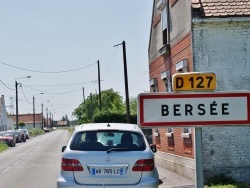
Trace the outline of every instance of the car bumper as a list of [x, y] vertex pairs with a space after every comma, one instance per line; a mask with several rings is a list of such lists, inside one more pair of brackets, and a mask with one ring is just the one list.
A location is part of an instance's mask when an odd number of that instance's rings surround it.
[[67, 181], [62, 177], [58, 177], [57, 182], [57, 188], [95, 188], [104, 188], [102, 187], [109, 188], [158, 188], [159, 186], [159, 180], [155, 181], [148, 181], [140, 182], [139, 184], [133, 185], [99, 185], [101, 184], [93, 185], [82, 185], [78, 184], [73, 180], [67, 180]]

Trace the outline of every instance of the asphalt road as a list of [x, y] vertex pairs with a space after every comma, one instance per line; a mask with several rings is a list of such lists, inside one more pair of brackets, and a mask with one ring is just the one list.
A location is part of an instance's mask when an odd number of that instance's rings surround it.
[[[61, 147], [67, 144], [70, 137], [68, 131], [62, 130], [57, 130], [52, 132], [33, 138], [27, 140], [27, 142], [17, 144], [16, 147], [11, 147], [6, 151], [0, 153], [0, 188], [56, 188], [56, 180], [60, 169], [61, 157]], [[161, 183], [159, 188], [180, 188], [194, 188], [194, 183], [176, 174], [159, 167], [158, 168]]]
[[56, 188], [56, 179], [59, 172], [61, 160], [61, 147], [67, 144], [69, 137], [68, 131], [57, 130], [34, 138], [29, 139], [26, 143], [21, 143], [16, 145], [16, 147], [10, 148], [6, 151], [0, 153], [0, 159], [1, 163], [0, 168], [0, 188], [15, 188], [19, 187], [28, 188]]

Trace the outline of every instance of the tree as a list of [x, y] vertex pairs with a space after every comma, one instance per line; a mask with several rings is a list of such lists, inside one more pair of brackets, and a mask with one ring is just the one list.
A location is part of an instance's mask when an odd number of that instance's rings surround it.
[[137, 114], [137, 98], [135, 97], [130, 97], [129, 101], [130, 99], [130, 110], [131, 114]]
[[24, 122], [20, 122], [19, 125], [22, 129], [25, 125], [25, 123]]
[[[85, 99], [85, 103], [83, 102], [74, 110], [73, 115], [75, 115], [79, 121], [79, 123], [88, 122], [92, 122], [93, 116], [100, 111], [99, 106], [100, 108], [99, 102], [99, 98], [98, 94], [93, 94], [92, 96], [88, 96], [86, 100]], [[118, 111], [125, 112], [125, 107], [123, 101], [123, 99], [118, 92], [113, 91], [112, 87], [111, 89], [105, 90], [101, 91], [102, 111]]]

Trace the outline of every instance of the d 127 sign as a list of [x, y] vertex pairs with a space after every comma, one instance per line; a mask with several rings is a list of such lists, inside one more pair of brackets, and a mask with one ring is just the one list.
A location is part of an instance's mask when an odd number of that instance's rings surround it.
[[176, 91], [212, 91], [216, 89], [216, 76], [214, 73], [206, 72], [208, 73], [192, 72], [190, 73], [178, 73], [174, 75], [173, 76], [172, 82], [173, 84], [173, 90]]

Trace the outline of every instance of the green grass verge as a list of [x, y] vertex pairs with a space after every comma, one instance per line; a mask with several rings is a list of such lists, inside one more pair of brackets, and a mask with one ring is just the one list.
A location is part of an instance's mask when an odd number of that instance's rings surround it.
[[206, 188], [250, 188], [250, 185], [248, 184], [240, 183], [236, 183], [236, 184], [222, 185], [207, 186], [204, 187]]
[[8, 149], [8, 145], [4, 143], [1, 143], [0, 141], [0, 152], [1, 152]]

